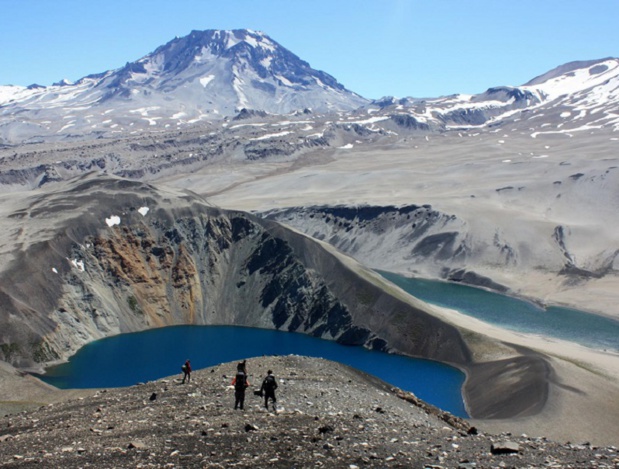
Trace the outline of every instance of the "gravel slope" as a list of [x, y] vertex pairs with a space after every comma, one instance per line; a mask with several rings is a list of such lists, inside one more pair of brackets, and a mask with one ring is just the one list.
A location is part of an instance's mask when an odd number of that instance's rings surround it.
[[[0, 418], [0, 464], [4, 467], [233, 467], [413, 467], [417, 468], [532, 467], [617, 467], [619, 457], [614, 448], [596, 448], [589, 445], [560, 444], [541, 438], [477, 433], [464, 421], [441, 413], [415, 399], [412, 395], [397, 394], [386, 383], [334, 362], [297, 356], [250, 358], [247, 364], [251, 387], [247, 394], [245, 411], [233, 410], [234, 396], [229, 386], [235, 368], [232, 362], [193, 372], [191, 384], [181, 385], [179, 376], [120, 389], [89, 391], [91, 395]], [[279, 409], [277, 413], [265, 411], [259, 398], [251, 392], [266, 374], [266, 369], [273, 369], [279, 382], [277, 393]]]

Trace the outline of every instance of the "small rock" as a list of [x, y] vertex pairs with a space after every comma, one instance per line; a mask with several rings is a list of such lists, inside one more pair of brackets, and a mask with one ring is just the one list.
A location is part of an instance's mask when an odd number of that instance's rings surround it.
[[130, 442], [127, 447], [129, 449], [146, 449], [146, 446], [144, 442], [137, 440], [133, 440], [135, 441]]
[[491, 453], [495, 455], [500, 454], [511, 454], [520, 452], [520, 448], [519, 444], [511, 441], [504, 441], [506, 442], [494, 443], [491, 446]]
[[153, 401], [157, 399], [157, 393], [152, 393], [149, 399], [151, 401]]
[[458, 469], [475, 469], [477, 466], [478, 465], [474, 462], [470, 462], [466, 461], [468, 462], [460, 462], [458, 466]]
[[332, 426], [328, 425], [325, 425], [318, 428], [319, 433], [324, 434], [329, 433], [334, 431], [334, 429]]
[[257, 431], [260, 429], [256, 426], [257, 425], [247, 423], [244, 428], [246, 432]]

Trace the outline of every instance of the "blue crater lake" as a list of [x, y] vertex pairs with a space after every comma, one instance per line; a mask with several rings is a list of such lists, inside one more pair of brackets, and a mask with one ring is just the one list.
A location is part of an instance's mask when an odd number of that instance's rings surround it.
[[431, 280], [405, 277], [387, 272], [380, 272], [381, 275], [410, 294], [428, 303], [450, 308], [506, 329], [535, 334], [571, 341], [592, 348], [619, 351], [619, 321], [605, 317], [573, 309], [553, 306], [546, 308], [542, 308], [532, 303], [482, 289], [460, 284]]
[[100, 388], [128, 386], [176, 374], [181, 375], [180, 366], [189, 358], [195, 370], [226, 362], [264, 355], [284, 355], [293, 354], [324, 358], [348, 365], [373, 375], [404, 390], [410, 391], [423, 400], [460, 417], [467, 417], [461, 393], [465, 375], [460, 371], [443, 363], [372, 351], [356, 346], [347, 346], [301, 334], [270, 330], [228, 326], [175, 326], [119, 335], [92, 342], [80, 349], [68, 362], [48, 369], [40, 378], [48, 383], [60, 388]]

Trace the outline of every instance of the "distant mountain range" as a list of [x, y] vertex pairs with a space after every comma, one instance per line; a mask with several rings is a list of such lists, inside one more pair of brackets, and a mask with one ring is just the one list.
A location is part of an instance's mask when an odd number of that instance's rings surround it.
[[583, 126], [619, 125], [619, 118], [615, 113], [619, 99], [619, 61], [613, 58], [566, 64], [517, 87], [495, 87], [477, 95], [455, 95], [433, 99], [397, 98], [389, 97], [371, 101], [347, 89], [328, 73], [318, 71], [263, 33], [247, 30], [196, 30], [184, 37], [174, 39], [146, 56], [119, 69], [84, 77], [74, 84], [63, 81], [50, 86], [0, 86], [0, 143], [13, 144], [87, 137], [128, 135], [148, 131], [174, 130], [201, 122], [215, 121], [234, 116], [244, 109], [279, 115], [301, 112], [327, 113], [365, 110], [393, 119], [399, 127], [427, 131], [490, 125], [500, 120], [523, 118], [525, 113], [546, 105], [555, 125], [567, 119], [575, 123], [557, 131], [563, 132]]
[[372, 102], [370, 106], [377, 106], [383, 110], [387, 109], [401, 113], [410, 127], [447, 129], [454, 128], [467, 128], [527, 120], [534, 114], [538, 117], [544, 116], [545, 127], [551, 126], [553, 132], [561, 133], [605, 126], [619, 127], [619, 60], [614, 57], [598, 60], [572, 62], [558, 67], [520, 86], [514, 87], [503, 86], [490, 88], [486, 92], [475, 95], [455, 95], [433, 99], [395, 98], [385, 98]]

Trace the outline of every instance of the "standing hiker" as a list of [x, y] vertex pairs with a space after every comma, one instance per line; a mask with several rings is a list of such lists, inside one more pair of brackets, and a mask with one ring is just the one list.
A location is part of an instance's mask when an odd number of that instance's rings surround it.
[[189, 384], [191, 377], [191, 366], [190, 361], [188, 358], [183, 366], [182, 364], [181, 370], [183, 371], [184, 375], [182, 380], [182, 384], [184, 384], [186, 379]]
[[268, 411], [268, 403], [269, 397], [273, 402], [273, 411], [276, 411], [276, 401], [275, 390], [277, 389], [278, 385], [273, 374], [272, 370], [268, 370], [267, 375], [264, 379], [261, 386], [260, 393], [264, 393], [265, 403], [265, 407]]
[[240, 366], [241, 364], [237, 367], [237, 373], [235, 377], [232, 382], [235, 390], [235, 402], [234, 409], [241, 408], [239, 409], [243, 410], [244, 406], [245, 393], [246, 389], [250, 384], [246, 374], [244, 366]]

